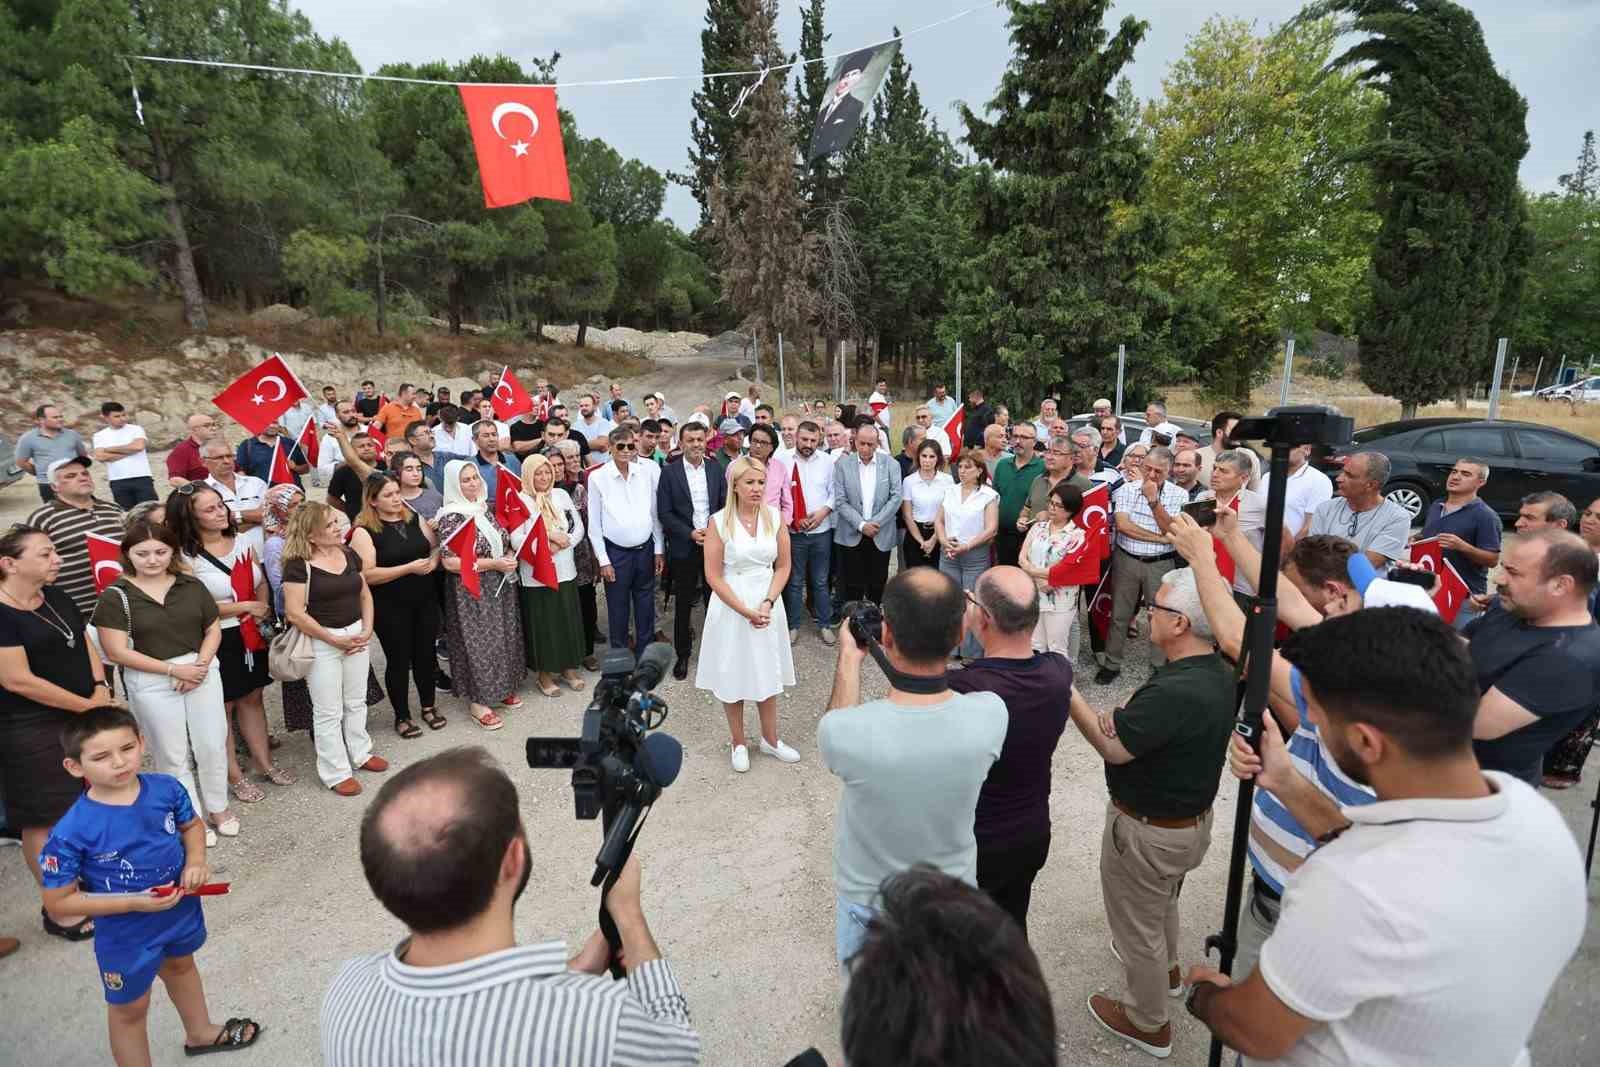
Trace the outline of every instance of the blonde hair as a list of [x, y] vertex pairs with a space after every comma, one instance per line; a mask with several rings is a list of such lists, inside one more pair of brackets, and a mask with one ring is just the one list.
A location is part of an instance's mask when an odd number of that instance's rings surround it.
[[[521, 468], [521, 481], [523, 490], [535, 503], [538, 511], [544, 516], [546, 531], [565, 530], [564, 519], [558, 514], [551, 498], [553, 489], [559, 479], [555, 467], [545, 455], [534, 453], [524, 459]], [[551, 482], [550, 490], [539, 492], [533, 488], [533, 474], [544, 468], [550, 468]]]
[[[737, 512], [736, 490], [741, 479], [751, 472], [766, 476], [766, 467], [761, 462], [744, 455], [730, 464], [725, 477], [728, 491], [723, 512], [722, 533], [724, 540], [731, 540], [734, 535]], [[758, 506], [756, 535], [760, 536], [764, 529], [772, 509], [764, 505]], [[773, 526], [777, 526], [777, 517], [772, 515]]]
[[311, 560], [316, 547], [312, 544], [312, 537], [326, 525], [334, 510], [327, 503], [308, 500], [292, 513], [287, 524], [283, 554], [285, 560], [298, 559]]

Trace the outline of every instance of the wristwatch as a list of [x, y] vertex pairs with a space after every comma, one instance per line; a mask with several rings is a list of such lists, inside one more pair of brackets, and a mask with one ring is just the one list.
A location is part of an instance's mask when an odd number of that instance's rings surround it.
[[1197, 999], [1202, 990], [1206, 988], [1217, 988], [1213, 982], [1196, 982], [1191, 986], [1185, 1001], [1185, 1007], [1189, 1014], [1204, 1022], [1204, 1018], [1196, 1012]]
[[103, 679], [99, 679], [92, 684], [96, 687], [103, 687], [110, 691], [112, 687], [108, 680]]

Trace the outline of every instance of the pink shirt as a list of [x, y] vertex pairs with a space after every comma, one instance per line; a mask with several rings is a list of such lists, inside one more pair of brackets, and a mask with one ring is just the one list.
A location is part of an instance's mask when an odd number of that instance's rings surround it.
[[775, 456], [768, 461], [764, 499], [764, 503], [779, 509], [785, 527], [791, 526], [794, 518], [794, 503], [792, 491], [792, 468], [789, 464]]

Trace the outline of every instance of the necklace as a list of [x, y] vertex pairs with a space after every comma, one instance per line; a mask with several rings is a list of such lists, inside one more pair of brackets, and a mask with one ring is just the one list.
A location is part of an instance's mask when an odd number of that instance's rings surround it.
[[8, 590], [0, 589], [10, 599], [16, 603], [18, 607], [28, 611], [55, 631], [61, 634], [66, 644], [69, 649], [75, 648], [76, 637], [71, 628], [41, 594], [41, 607], [48, 610], [54, 620], [41, 615], [38, 608], [32, 609], [23, 608], [22, 601]]
[[739, 516], [740, 522], [752, 535], [756, 534], [759, 517], [759, 512], [747, 520], [741, 513]]

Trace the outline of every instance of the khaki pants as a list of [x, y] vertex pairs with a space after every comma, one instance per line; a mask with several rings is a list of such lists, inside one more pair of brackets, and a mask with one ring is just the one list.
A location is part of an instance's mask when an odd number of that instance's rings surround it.
[[1257, 965], [1261, 948], [1274, 930], [1278, 919], [1281, 902], [1260, 895], [1252, 879], [1238, 922], [1236, 951], [1232, 967], [1232, 976], [1237, 984], [1243, 981]]
[[1123, 958], [1129, 994], [1124, 1003], [1129, 1020], [1142, 1030], [1156, 1031], [1168, 1022], [1168, 972], [1177, 963], [1180, 930], [1178, 900], [1185, 874], [1199, 866], [1210, 844], [1212, 814], [1208, 811], [1195, 826], [1176, 830], [1151, 826], [1121, 812], [1108, 802], [1100, 865], [1103, 895], [1112, 938]]
[[[1111, 670], [1121, 670], [1128, 627], [1133, 618], [1142, 593], [1145, 603], [1153, 603], [1164, 576], [1175, 567], [1175, 560], [1170, 557], [1154, 561], [1144, 561], [1117, 548], [1113, 553], [1113, 617], [1104, 652], [1100, 658], [1101, 666]], [[1165, 659], [1153, 644], [1149, 653], [1152, 667], [1161, 666]]]

